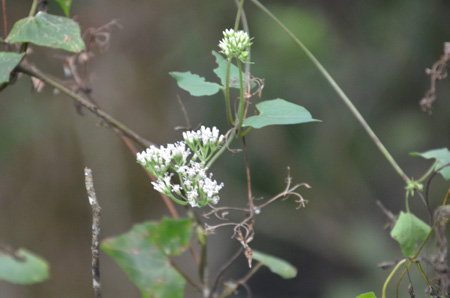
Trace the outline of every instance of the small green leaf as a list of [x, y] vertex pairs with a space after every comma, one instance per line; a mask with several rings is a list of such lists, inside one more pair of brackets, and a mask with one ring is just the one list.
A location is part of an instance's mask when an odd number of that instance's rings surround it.
[[221, 86], [215, 83], [210, 82], [206, 82], [204, 78], [190, 72], [172, 72], [168, 73], [177, 81], [179, 87], [189, 92], [193, 96], [208, 96], [216, 94], [221, 88]]
[[[214, 73], [217, 75], [220, 80], [223, 87], [227, 86], [226, 85], [226, 75], [227, 61], [223, 56], [218, 53], [212, 50], [212, 54], [215, 56], [218, 67], [214, 69]], [[231, 64], [230, 69], [230, 87], [239, 89], [240, 88], [239, 79], [239, 70], [237, 66], [233, 64]], [[250, 88], [254, 88], [256, 85], [253, 81]], [[242, 75], [245, 80], [245, 76], [243, 72]]]
[[282, 99], [274, 99], [258, 103], [256, 106], [260, 113], [259, 115], [255, 116], [249, 117], [244, 121], [243, 126], [251, 126], [254, 128], [260, 128], [271, 125], [277, 125], [298, 124], [317, 121], [321, 121], [312, 118], [310, 113], [306, 109], [301, 106], [288, 102]]
[[358, 296], [355, 298], [376, 298], [376, 296], [374, 292], [367, 292], [369, 293], [365, 293]]
[[169, 257], [179, 255], [188, 247], [191, 235], [191, 221], [188, 219], [163, 219], [160, 224], [153, 222], [147, 222], [133, 226], [132, 230], [126, 234], [103, 241], [101, 248], [116, 261], [129, 278], [141, 291], [142, 297], [146, 298], [183, 297], [185, 282], [184, 278], [174, 269], [171, 266]]
[[51, 15], [43, 12], [39, 12], [35, 16], [27, 17], [16, 22], [7, 38], [7, 42], [14, 43], [29, 42], [37, 45], [66, 50], [72, 52], [81, 52], [85, 47], [84, 42], [80, 34], [80, 29], [77, 23], [68, 18]]
[[400, 245], [403, 255], [406, 257], [413, 256], [417, 242], [425, 239], [431, 230], [430, 226], [429, 226], [424, 222], [411, 213], [407, 213], [401, 212], [399, 217], [394, 227], [391, 232], [391, 237], [395, 239]]
[[283, 260], [276, 257], [272, 256], [253, 250], [253, 256], [252, 254], [253, 259], [260, 261], [262, 263], [270, 269], [273, 273], [277, 274], [286, 279], [294, 278], [297, 274], [297, 269], [287, 262]]
[[4, 280], [12, 283], [19, 284], [28, 285], [44, 281], [49, 278], [49, 267], [46, 261], [34, 254], [24, 249], [19, 249], [15, 256], [0, 252], [0, 280]]
[[55, 0], [61, 7], [63, 10], [66, 16], [69, 17], [70, 13], [71, 3], [72, 5], [72, 0]]
[[[446, 148], [442, 148], [440, 149], [430, 150], [426, 152], [422, 153], [414, 152], [409, 155], [414, 156], [420, 156], [426, 159], [436, 159], [437, 163], [434, 169], [438, 169], [445, 165], [449, 164], [450, 162], [450, 151]], [[446, 180], [450, 180], [450, 166], [447, 166], [439, 171], [439, 172]]]
[[10, 52], [0, 52], [0, 84], [9, 82], [10, 78], [10, 74], [13, 69], [20, 63], [25, 53], [22, 54], [18, 54]]

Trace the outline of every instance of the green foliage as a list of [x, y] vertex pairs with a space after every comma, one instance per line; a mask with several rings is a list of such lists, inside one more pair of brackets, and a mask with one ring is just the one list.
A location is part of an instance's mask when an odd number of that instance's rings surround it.
[[395, 239], [400, 245], [403, 255], [406, 257], [413, 256], [417, 242], [424, 240], [431, 231], [431, 227], [421, 220], [414, 215], [415, 214], [401, 212], [399, 217], [394, 227], [391, 232], [391, 237]]
[[[446, 148], [440, 148], [442, 149], [437, 149], [426, 151], [428, 152], [421, 153], [415, 152], [410, 154], [413, 156], [418, 156], [422, 157], [426, 159], [436, 159], [436, 164], [434, 168], [435, 170], [440, 168], [441, 167], [450, 163], [450, 151]], [[450, 166], [447, 166], [439, 171], [439, 172], [446, 180], [450, 180]]]
[[13, 69], [20, 63], [22, 59], [25, 54], [18, 54], [10, 52], [0, 52], [0, 84], [9, 82], [10, 78], [10, 74]]
[[146, 298], [183, 297], [185, 282], [184, 278], [174, 269], [171, 266], [169, 257], [180, 255], [188, 246], [191, 236], [191, 221], [188, 219], [163, 219], [160, 224], [156, 222], [147, 222], [133, 226], [131, 231], [123, 235], [107, 239], [101, 245], [102, 250], [112, 257], [126, 273], [130, 279], [141, 291], [142, 297]]
[[355, 298], [376, 298], [376, 296], [374, 292], [367, 292], [369, 293], [365, 293], [358, 296]]
[[[212, 51], [213, 56], [215, 56], [218, 67], [214, 69], [214, 73], [217, 75], [221, 82], [222, 86], [226, 86], [226, 75], [227, 61], [223, 56], [218, 53], [214, 51]], [[237, 84], [239, 77], [239, 70], [237, 66], [232, 63], [231, 62], [230, 71], [230, 82], [229, 86], [232, 88], [236, 88], [238, 89], [240, 88], [238, 82]], [[255, 83], [252, 83], [251, 87], [253, 88], [255, 85]], [[245, 78], [244, 72], [242, 75]], [[233, 85], [232, 82], [236, 82]]]
[[71, 3], [72, 5], [72, 0], [55, 0], [61, 7], [63, 10], [66, 16], [69, 17], [70, 13]]
[[286, 279], [294, 278], [297, 274], [297, 269], [287, 262], [283, 260], [276, 257], [272, 256], [253, 250], [253, 253], [252, 258], [259, 261], [270, 269], [273, 273], [277, 274]]
[[41, 12], [40, 12], [35, 16], [27, 17], [16, 22], [6, 40], [11, 43], [16, 43], [29, 42], [41, 46], [49, 47], [66, 50], [72, 52], [81, 52], [85, 47], [84, 42], [80, 34], [80, 29], [77, 23], [68, 18], [56, 16]]
[[171, 72], [169, 73], [177, 82], [179, 87], [189, 92], [193, 96], [198, 96], [196, 97], [204, 96], [208, 96], [216, 94], [222, 87], [215, 83], [205, 81], [204, 78], [190, 72]]
[[47, 280], [49, 277], [49, 266], [45, 260], [30, 252], [24, 249], [19, 249], [15, 256], [8, 254], [0, 253], [0, 280], [2, 280], [17, 284], [29, 285]]
[[297, 124], [317, 121], [321, 121], [319, 120], [313, 119], [310, 113], [306, 109], [301, 106], [294, 104], [278, 98], [279, 99], [270, 100], [255, 104], [260, 113], [259, 115], [250, 117], [245, 120], [243, 126], [251, 126], [254, 128], [260, 128], [271, 125], [278, 125]]

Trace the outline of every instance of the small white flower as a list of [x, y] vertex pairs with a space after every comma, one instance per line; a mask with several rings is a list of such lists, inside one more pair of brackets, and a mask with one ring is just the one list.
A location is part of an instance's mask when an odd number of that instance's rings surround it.
[[248, 57], [248, 49], [252, 43], [250, 38], [247, 33], [241, 30], [236, 32], [232, 29], [226, 29], [223, 33], [224, 37], [219, 43], [219, 48], [221, 49], [221, 53], [225, 54], [229, 58], [236, 58], [240, 60], [245, 63]]

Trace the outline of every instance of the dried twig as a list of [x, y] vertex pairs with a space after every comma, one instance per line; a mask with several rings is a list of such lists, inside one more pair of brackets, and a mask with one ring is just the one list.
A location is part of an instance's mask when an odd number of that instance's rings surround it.
[[436, 82], [446, 78], [448, 69], [450, 66], [450, 42], [444, 42], [444, 53], [439, 60], [434, 63], [431, 69], [426, 68], [426, 74], [430, 76], [430, 89], [426, 93], [424, 97], [420, 101], [421, 109], [429, 114], [431, 114], [433, 104], [436, 99]]
[[85, 171], [85, 184], [89, 200], [92, 210], [93, 215], [92, 232], [92, 246], [91, 244], [92, 262], [93, 287], [95, 295], [94, 298], [101, 298], [101, 290], [99, 262], [99, 243], [100, 225], [101, 209], [98, 203], [93, 183], [92, 170], [86, 167], [84, 173]]

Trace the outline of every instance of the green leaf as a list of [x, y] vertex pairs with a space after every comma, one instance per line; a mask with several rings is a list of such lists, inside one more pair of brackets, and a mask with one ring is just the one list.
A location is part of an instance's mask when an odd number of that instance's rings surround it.
[[355, 298], [376, 298], [376, 296], [374, 292], [367, 292], [369, 293], [365, 293], [358, 296]]
[[[220, 80], [223, 87], [227, 86], [226, 85], [226, 75], [227, 61], [223, 56], [218, 53], [212, 50], [212, 54], [215, 56], [218, 67], [214, 69], [214, 73], [217, 75]], [[230, 88], [235, 88], [239, 89], [240, 88], [239, 83], [239, 70], [237, 66], [233, 64], [231, 64], [230, 69]], [[252, 82], [251, 87], [252, 88], [256, 87], [256, 83]], [[243, 73], [242, 72], [243, 78], [245, 78], [245, 74]]]
[[27, 17], [16, 22], [7, 38], [7, 42], [14, 43], [29, 42], [37, 45], [66, 50], [72, 52], [81, 52], [85, 47], [84, 42], [80, 34], [80, 29], [77, 23], [68, 18], [51, 15], [43, 12], [39, 12], [35, 16]]
[[71, 5], [72, 4], [72, 0], [55, 0], [61, 7], [63, 10], [66, 16], [69, 17]]
[[425, 239], [431, 230], [431, 227], [421, 220], [414, 215], [415, 214], [401, 212], [399, 217], [394, 227], [391, 232], [391, 237], [395, 239], [400, 245], [403, 255], [406, 257], [413, 256], [417, 242]]
[[0, 84], [9, 82], [10, 78], [10, 74], [13, 69], [20, 63], [25, 53], [22, 54], [18, 54], [10, 52], [0, 52]]
[[190, 72], [171, 72], [169, 73], [177, 82], [179, 87], [189, 92], [193, 96], [208, 96], [216, 94], [222, 87], [215, 83], [210, 82], [206, 82], [204, 78]]
[[260, 113], [259, 115], [250, 117], [244, 120], [243, 126], [251, 126], [254, 128], [260, 128], [271, 125], [276, 125], [297, 124], [317, 121], [321, 121], [312, 118], [310, 113], [306, 109], [301, 106], [294, 104], [278, 98], [276, 99], [265, 101], [257, 104], [256, 106]]
[[141, 291], [142, 297], [146, 298], [183, 297], [185, 282], [184, 278], [174, 269], [171, 266], [169, 257], [179, 255], [187, 248], [191, 237], [191, 221], [188, 219], [163, 219], [160, 224], [153, 222], [147, 222], [133, 226], [132, 230], [126, 234], [103, 241], [101, 248], [105, 252], [115, 260], [130, 279]]
[[[426, 152], [422, 153], [414, 152], [409, 155], [415, 156], [419, 156], [422, 157], [426, 159], [436, 159], [437, 163], [434, 169], [438, 169], [445, 165], [449, 164], [450, 162], [450, 151], [446, 148], [442, 148], [440, 149], [430, 150]], [[450, 166], [447, 166], [439, 171], [439, 172], [446, 180], [450, 180]]]
[[24, 249], [20, 249], [13, 255], [0, 252], [0, 280], [4, 280], [12, 283], [19, 284], [28, 285], [44, 281], [49, 278], [49, 267], [46, 261], [34, 254]]
[[259, 261], [269, 268], [273, 273], [277, 274], [286, 279], [294, 278], [297, 274], [297, 269], [287, 262], [283, 260], [273, 256], [269, 255], [253, 250], [253, 253], [252, 258]]

